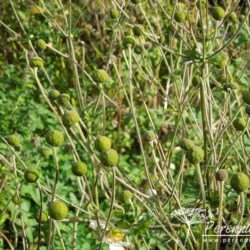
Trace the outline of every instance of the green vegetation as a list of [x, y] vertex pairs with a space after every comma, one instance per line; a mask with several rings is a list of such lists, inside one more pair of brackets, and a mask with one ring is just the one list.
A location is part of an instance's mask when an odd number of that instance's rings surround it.
[[[115, 242], [122, 249], [155, 250], [238, 249], [247, 250], [250, 246], [241, 241], [229, 242], [204, 241], [203, 235], [213, 235], [220, 240], [220, 227], [249, 225], [250, 126], [250, 64], [249, 55], [250, 33], [249, 16], [250, 10], [249, 1], [210, 1], [204, 0], [190, 1], [150, 0], [44, 1], [11, 0], [1, 1], [0, 42], [0, 249], [46, 250], [76, 250], [113, 249]], [[235, 238], [245, 238], [241, 231]]]

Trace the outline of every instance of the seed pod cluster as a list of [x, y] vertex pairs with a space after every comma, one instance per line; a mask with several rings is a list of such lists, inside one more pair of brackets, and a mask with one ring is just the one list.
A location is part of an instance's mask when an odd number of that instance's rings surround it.
[[8, 143], [12, 146], [17, 150], [20, 150], [21, 148], [21, 143], [20, 138], [17, 134], [13, 134], [7, 137], [7, 139]]
[[219, 21], [223, 20], [225, 16], [225, 12], [223, 8], [218, 6], [216, 8], [215, 6], [212, 10], [212, 14], [211, 12], [213, 18], [217, 21]]
[[56, 147], [61, 146], [64, 142], [64, 136], [62, 132], [58, 130], [52, 130], [48, 132], [46, 138], [47, 143], [52, 146]]
[[123, 192], [123, 199], [126, 203], [127, 202], [132, 199], [133, 195], [134, 194], [130, 192], [132, 191], [126, 190]]
[[233, 122], [233, 124], [234, 128], [238, 131], [243, 131], [245, 129], [246, 125], [247, 124], [245, 119], [243, 118], [236, 118]]
[[29, 183], [35, 183], [38, 179], [39, 178], [39, 174], [40, 174], [38, 169], [34, 167], [30, 167], [32, 168], [28, 168], [24, 173], [24, 179]]
[[38, 41], [37, 39], [37, 45], [40, 49], [45, 50], [47, 46], [47, 44], [43, 39], [39, 39]]
[[110, 139], [108, 137], [104, 136], [101, 136], [97, 137], [97, 138], [95, 142], [95, 145], [96, 149], [100, 152], [106, 151], [110, 149], [111, 149], [112, 144]]
[[185, 21], [186, 17], [185, 13], [182, 11], [177, 11], [176, 13], [175, 11], [174, 17], [175, 21], [180, 23], [184, 21]]
[[219, 169], [216, 173], [215, 176], [216, 180], [220, 182], [227, 180], [228, 176], [228, 174], [227, 170], [223, 169]]
[[20, 195], [19, 193], [19, 197], [16, 193], [12, 198], [12, 202], [16, 205], [20, 204], [22, 200]]
[[125, 37], [123, 41], [123, 47], [127, 49], [129, 46], [134, 47], [136, 43], [136, 41], [134, 37], [130, 35], [129, 35]]
[[104, 83], [109, 82], [110, 77], [109, 76], [107, 72], [105, 70], [101, 69], [97, 69], [94, 73], [94, 74], [93, 78], [95, 82], [100, 83]]
[[204, 156], [204, 152], [202, 148], [198, 146], [196, 146], [192, 140], [188, 139], [183, 139], [180, 143], [180, 147], [187, 152], [187, 159], [188, 159], [190, 163], [194, 164], [198, 164], [203, 160]]
[[54, 89], [52, 89], [49, 93], [48, 95], [50, 100], [53, 101], [54, 101], [60, 96], [60, 92], [58, 90]]
[[62, 123], [63, 121], [64, 126], [69, 128], [77, 124], [80, 120], [79, 114], [75, 111], [70, 110], [72, 111], [67, 111], [63, 114], [62, 119]]
[[119, 156], [116, 150], [115, 150], [111, 148], [112, 144], [111, 140], [108, 137], [104, 136], [98, 136], [95, 142], [95, 147], [100, 153], [100, 158], [103, 165], [109, 167], [113, 167], [117, 165], [119, 161]]
[[232, 178], [231, 179], [231, 186], [237, 193], [246, 192], [248, 190], [250, 182], [249, 178], [245, 173], [241, 172], [234, 174]]
[[70, 99], [70, 97], [67, 93], [63, 93], [59, 95], [61, 96], [58, 97], [58, 101], [60, 105], [65, 106], [67, 105]]
[[36, 56], [32, 58], [30, 62], [31, 67], [33, 67], [42, 68], [44, 64], [43, 59], [37, 56]]
[[36, 220], [39, 224], [39, 222], [44, 223], [46, 223], [48, 220], [48, 213], [47, 215], [46, 211], [44, 211], [38, 210], [36, 216]]
[[83, 176], [87, 174], [87, 166], [84, 162], [78, 161], [74, 163], [71, 168], [72, 173], [77, 176]]
[[69, 210], [68, 207], [63, 201], [59, 200], [55, 200], [55, 201], [50, 202], [48, 206], [48, 212], [50, 217], [55, 220], [60, 220], [65, 219], [68, 215]]

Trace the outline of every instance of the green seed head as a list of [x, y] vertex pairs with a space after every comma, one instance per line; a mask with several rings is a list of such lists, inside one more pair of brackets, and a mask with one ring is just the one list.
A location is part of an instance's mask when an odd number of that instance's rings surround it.
[[19, 149], [21, 148], [21, 144], [19, 136], [16, 134], [12, 134], [14, 135], [10, 135], [7, 139], [8, 143], [16, 149], [20, 150]]
[[111, 10], [110, 13], [111, 18], [116, 19], [118, 19], [120, 15], [120, 13], [118, 9], [116, 8], [115, 8]]
[[180, 147], [184, 150], [189, 151], [187, 150], [192, 150], [192, 149], [195, 145], [193, 141], [189, 139], [183, 139], [180, 143]]
[[238, 193], [244, 192], [248, 190], [250, 182], [249, 181], [249, 177], [245, 174], [241, 172], [240, 172], [238, 173], [237, 173], [232, 177], [231, 182], [231, 187]]
[[111, 149], [112, 142], [111, 141], [108, 137], [104, 136], [100, 136], [96, 139], [95, 144], [96, 149], [100, 152], [105, 151], [106, 151], [110, 149]]
[[123, 41], [123, 46], [124, 48], [128, 48], [129, 44], [131, 47], [134, 47], [136, 43], [136, 41], [134, 37], [132, 36], [126, 36]]
[[137, 54], [141, 54], [143, 51], [143, 50], [142, 46], [138, 45], [137, 44], [134, 48], [135, 53]]
[[43, 148], [41, 151], [41, 156], [46, 159], [50, 157], [49, 156], [51, 155], [51, 150], [47, 148]]
[[112, 167], [117, 165], [119, 161], [119, 157], [117, 151], [113, 149], [110, 149], [107, 151], [102, 152], [101, 159], [102, 163], [106, 166], [108, 167]]
[[143, 33], [143, 26], [141, 25], [135, 25], [133, 28], [133, 32], [135, 36], [141, 36]]
[[21, 203], [22, 199], [21, 198], [19, 193], [19, 198], [17, 194], [15, 194], [12, 198], [12, 202], [17, 205]]
[[55, 201], [49, 203], [48, 209], [49, 215], [52, 219], [56, 220], [60, 220], [65, 219], [68, 215], [69, 210], [68, 207], [63, 201], [59, 200], [55, 200]]
[[237, 118], [233, 121], [233, 125], [234, 127], [237, 131], [241, 131], [245, 129], [244, 128], [246, 127], [246, 120], [243, 118]]
[[60, 96], [60, 92], [58, 90], [54, 89], [50, 91], [48, 95], [50, 100], [54, 101]]
[[249, 105], [250, 105], [250, 91], [246, 90], [242, 91], [242, 98], [245, 103]]
[[62, 121], [65, 127], [71, 127], [75, 125], [79, 122], [80, 118], [78, 113], [76, 111], [72, 111], [73, 110], [69, 111], [66, 111], [62, 117]]
[[190, 162], [190, 163], [194, 164], [198, 164], [199, 163], [203, 160], [204, 156], [204, 152], [203, 149], [197, 146], [195, 146], [193, 147], [187, 151], [187, 158]]
[[185, 21], [186, 17], [185, 13], [181, 11], [177, 11], [176, 13], [175, 11], [174, 18], [176, 22], [181, 22]]
[[243, 22], [245, 18], [245, 15], [241, 14], [239, 17], [240, 22]]
[[39, 172], [37, 168], [32, 167], [32, 168], [27, 169], [24, 174], [24, 179], [29, 183], [34, 183], [38, 180], [40, 172], [39, 174]]
[[58, 98], [59, 105], [60, 103], [62, 106], [66, 106], [68, 103], [70, 99], [70, 96], [68, 94], [64, 93], [62, 93]]
[[212, 16], [215, 20], [219, 21], [224, 19], [223, 18], [225, 17], [225, 12], [223, 8], [219, 7], [214, 7], [216, 8], [213, 8], [212, 12]]
[[61, 146], [64, 142], [64, 136], [62, 132], [57, 130], [52, 130], [47, 133], [46, 140], [49, 145], [56, 147]]
[[215, 175], [216, 180], [221, 182], [227, 180], [228, 176], [228, 174], [227, 170], [223, 169], [221, 169], [217, 171]]
[[44, 64], [43, 60], [42, 59], [42, 58], [36, 56], [32, 58], [30, 62], [31, 67], [33, 67], [42, 68]]
[[246, 105], [245, 110], [246, 114], [249, 115], [250, 115], [250, 105]]
[[143, 141], [147, 143], [154, 141], [156, 138], [156, 136], [154, 132], [152, 131], [148, 131], [144, 133], [143, 136]]
[[45, 50], [47, 46], [47, 44], [43, 39], [39, 39], [38, 41], [37, 39], [37, 45], [40, 49]]
[[38, 210], [37, 214], [36, 215], [36, 220], [39, 224], [39, 222], [44, 223], [46, 223], [48, 220], [48, 216], [46, 212], [44, 211], [41, 212], [41, 220], [40, 217], [40, 211], [42, 210]]
[[123, 193], [123, 198], [125, 202], [127, 202], [132, 199], [133, 195], [134, 194], [129, 191], [130, 190], [125, 190]]
[[94, 74], [93, 78], [95, 82], [100, 83], [102, 83], [109, 82], [109, 78], [110, 79], [108, 74], [105, 70], [101, 69], [97, 69], [94, 73]]
[[238, 17], [237, 19], [237, 14], [235, 12], [231, 12], [229, 16], [230, 20], [235, 23], [236, 21], [237, 23]]
[[71, 169], [73, 174], [77, 176], [83, 176], [87, 174], [87, 165], [83, 162], [80, 161], [76, 162], [73, 164]]

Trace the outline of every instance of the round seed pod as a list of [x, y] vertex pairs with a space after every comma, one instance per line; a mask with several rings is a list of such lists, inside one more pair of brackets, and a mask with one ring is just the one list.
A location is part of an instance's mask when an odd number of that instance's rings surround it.
[[144, 133], [143, 136], [143, 140], [146, 144], [147, 143], [154, 141], [156, 138], [156, 136], [154, 132], [152, 131], [148, 131]]
[[83, 176], [87, 174], [87, 166], [84, 162], [78, 161], [79, 162], [75, 162], [72, 166], [71, 170], [74, 175], [79, 176]]
[[229, 19], [234, 23], [237, 22], [238, 18], [237, 19], [237, 14], [235, 12], [231, 12], [229, 15]]
[[249, 177], [245, 174], [241, 172], [234, 174], [231, 180], [231, 187], [238, 193], [244, 192], [248, 190], [250, 182], [249, 179]]
[[119, 157], [117, 151], [113, 149], [110, 149], [107, 151], [102, 152], [101, 158], [101, 162], [106, 166], [109, 167], [113, 167], [117, 165], [119, 161]]
[[45, 50], [47, 46], [47, 44], [43, 39], [39, 39], [38, 41], [37, 39], [37, 45], [40, 49]]
[[249, 105], [250, 105], [250, 91], [246, 90], [242, 91], [242, 98], [245, 103]]
[[94, 81], [98, 83], [102, 83], [109, 82], [109, 78], [110, 79], [108, 74], [105, 70], [101, 69], [97, 69], [95, 72], [93, 77]]
[[62, 132], [58, 130], [52, 130], [47, 133], [46, 140], [49, 145], [56, 147], [61, 146], [64, 142], [64, 136]]
[[185, 13], [181, 11], [177, 11], [176, 13], [175, 11], [174, 18], [176, 22], [181, 22], [185, 21], [186, 17]]
[[29, 183], [35, 183], [38, 179], [40, 174], [38, 169], [34, 167], [27, 169], [24, 174], [24, 179]]
[[131, 191], [127, 190], [126, 189], [123, 193], [123, 199], [126, 203], [127, 202], [132, 199], [133, 195], [133, 193]]
[[112, 142], [111, 141], [108, 137], [104, 136], [100, 136], [96, 139], [95, 143], [95, 147], [99, 152], [106, 151], [110, 149], [111, 149]]
[[65, 219], [68, 215], [69, 211], [68, 207], [63, 201], [59, 200], [55, 200], [55, 201], [49, 203], [48, 210], [49, 215], [52, 219], [56, 220], [60, 220]]
[[115, 8], [110, 11], [110, 15], [112, 19], [118, 19], [120, 15], [120, 13], [118, 9], [116, 8]]
[[245, 110], [246, 114], [249, 115], [250, 115], [250, 105], [246, 105]]
[[184, 150], [189, 151], [187, 150], [192, 150], [193, 147], [195, 147], [195, 145], [193, 141], [189, 139], [183, 139], [180, 143], [180, 147]]
[[46, 159], [50, 157], [49, 156], [51, 155], [51, 150], [47, 148], [43, 148], [41, 151], [41, 156]]
[[143, 26], [141, 25], [134, 25], [133, 30], [133, 32], [135, 36], [139, 36], [143, 35]]
[[247, 123], [246, 122], [244, 118], [236, 118], [233, 122], [233, 124], [234, 128], [238, 131], [243, 131], [246, 126]]
[[50, 100], [54, 101], [60, 96], [60, 92], [58, 90], [54, 89], [50, 91], [48, 95]]
[[44, 223], [46, 223], [48, 220], [48, 216], [46, 212], [44, 211], [41, 212], [41, 220], [40, 217], [40, 211], [42, 210], [38, 210], [36, 216], [36, 220], [39, 224], [39, 222]]
[[70, 96], [68, 94], [64, 93], [62, 93], [58, 98], [59, 105], [60, 103], [62, 106], [66, 106], [68, 103], [70, 99]]
[[21, 148], [21, 144], [19, 136], [17, 134], [13, 134], [7, 137], [7, 139], [8, 143], [16, 149], [19, 150]]
[[142, 46], [138, 45], [137, 44], [134, 48], [135, 53], [137, 54], [141, 54], [143, 51], [143, 50]]
[[204, 152], [203, 149], [197, 146], [192, 147], [190, 150], [187, 151], [187, 159], [188, 159], [190, 163], [194, 164], [198, 164], [199, 163], [203, 160], [204, 156]]
[[219, 169], [216, 173], [215, 176], [216, 180], [221, 182], [227, 180], [228, 176], [228, 174], [227, 170], [223, 169]]
[[241, 14], [239, 17], [240, 22], [243, 22], [245, 19], [245, 15]]
[[123, 41], [123, 46], [124, 48], [128, 48], [129, 44], [131, 47], [134, 47], [136, 43], [136, 41], [134, 37], [132, 36], [126, 36]]
[[12, 198], [12, 202], [16, 205], [20, 204], [22, 200], [20, 196], [20, 195], [19, 193], [19, 198], [17, 194], [15, 194]]
[[223, 8], [219, 7], [214, 7], [216, 8], [213, 8], [212, 12], [212, 16], [215, 20], [219, 21], [224, 19], [223, 18], [225, 17], [225, 12]]
[[77, 124], [80, 120], [79, 114], [75, 111], [74, 111], [70, 110], [72, 111], [67, 111], [63, 114], [62, 119], [62, 121], [65, 127], [71, 127]]
[[43, 60], [41, 60], [43, 59], [37, 56], [36, 56], [32, 58], [30, 62], [31, 67], [33, 67], [42, 68], [44, 64]]

